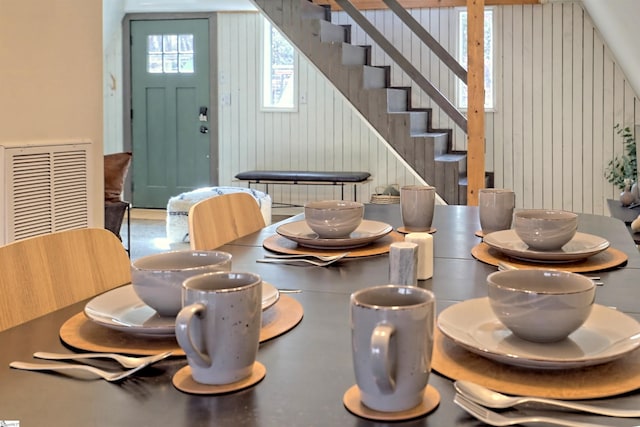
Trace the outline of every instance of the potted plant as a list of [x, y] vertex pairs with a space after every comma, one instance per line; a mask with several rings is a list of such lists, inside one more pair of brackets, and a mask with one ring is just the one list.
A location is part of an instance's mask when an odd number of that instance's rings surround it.
[[[636, 142], [632, 132], [629, 127], [622, 128], [618, 123], [614, 127], [616, 132], [622, 139], [624, 147], [624, 154], [613, 158], [608, 164], [605, 170], [605, 178], [622, 191], [621, 198], [623, 205], [628, 205], [636, 201], [640, 195], [636, 194], [638, 185], [634, 184], [638, 177]], [[634, 186], [633, 191], [631, 189], [632, 185]]]

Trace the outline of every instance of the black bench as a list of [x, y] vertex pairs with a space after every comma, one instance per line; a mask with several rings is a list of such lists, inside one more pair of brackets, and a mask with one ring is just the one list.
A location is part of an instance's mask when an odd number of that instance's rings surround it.
[[302, 185], [339, 185], [341, 188], [341, 199], [344, 199], [344, 188], [345, 184], [353, 184], [354, 188], [353, 192], [354, 200], [357, 200], [357, 184], [368, 181], [371, 175], [367, 172], [349, 171], [302, 171], [255, 170], [238, 173], [235, 177], [239, 181], [247, 181], [250, 189], [251, 184], [262, 184], [266, 185], [265, 192], [268, 193], [269, 184]]

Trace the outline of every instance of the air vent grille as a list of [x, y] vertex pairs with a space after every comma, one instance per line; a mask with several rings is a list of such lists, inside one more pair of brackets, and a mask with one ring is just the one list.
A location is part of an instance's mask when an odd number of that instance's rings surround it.
[[24, 147], [5, 150], [5, 162], [7, 174], [5, 176], [7, 197], [6, 210], [7, 226], [6, 242], [48, 233], [70, 229], [89, 227], [89, 206], [90, 202], [89, 191], [89, 144], [76, 144], [65, 145]]

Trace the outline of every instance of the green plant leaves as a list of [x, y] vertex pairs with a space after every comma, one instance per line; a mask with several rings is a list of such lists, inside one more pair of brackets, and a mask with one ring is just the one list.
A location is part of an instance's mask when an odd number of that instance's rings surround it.
[[[621, 190], [624, 190], [627, 182], [634, 182], [638, 179], [637, 162], [636, 142], [630, 128], [626, 127], [622, 128], [618, 123], [614, 127], [617, 134], [622, 138], [625, 149], [625, 154], [616, 157], [608, 162], [604, 175], [607, 180]], [[625, 182], [626, 179], [630, 181]]]

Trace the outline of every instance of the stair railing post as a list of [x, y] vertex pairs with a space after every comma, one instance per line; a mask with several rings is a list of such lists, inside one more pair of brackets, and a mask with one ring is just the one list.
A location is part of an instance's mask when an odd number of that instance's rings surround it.
[[484, 0], [467, 0], [467, 19], [468, 75], [468, 109], [467, 113], [468, 127], [468, 137], [467, 152], [468, 156], [467, 173], [468, 178], [467, 197], [467, 205], [478, 206], [478, 191], [485, 186], [485, 144], [484, 101], [485, 97], [484, 88]]

